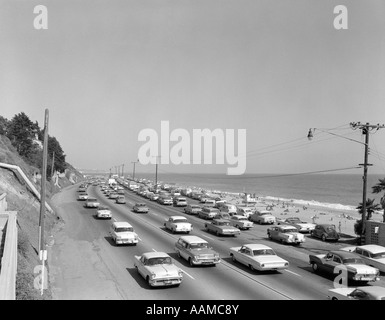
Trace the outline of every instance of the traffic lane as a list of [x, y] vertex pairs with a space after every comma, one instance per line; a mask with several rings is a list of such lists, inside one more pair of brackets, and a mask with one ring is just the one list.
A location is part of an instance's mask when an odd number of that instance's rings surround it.
[[174, 258], [175, 263], [185, 272], [185, 278], [194, 279], [193, 286], [189, 282], [188, 293], [197, 292], [198, 297], [184, 296], [185, 292], [179, 294], [184, 299], [232, 299], [285, 299], [288, 298], [273, 289], [256, 281], [247, 274], [242, 274], [236, 269], [229, 267], [225, 267], [220, 264], [215, 267], [197, 267], [191, 268], [186, 261], [179, 259], [176, 255], [174, 249], [174, 245], [178, 237], [169, 233], [165, 233], [159, 226], [150, 223], [142, 218], [144, 215], [137, 215], [127, 211], [124, 206], [119, 206], [112, 208], [120, 220], [128, 221], [132, 224], [142, 240], [141, 244], [145, 246], [147, 251], [164, 251]]
[[[82, 250], [83, 257], [75, 256], [82, 262], [76, 261], [76, 269], [80, 268], [87, 270], [86, 274], [77, 274], [75, 286], [77, 292], [70, 292], [69, 298], [81, 296], [85, 299], [103, 299], [106, 297], [104, 291], [107, 283], [112, 283], [119, 295], [113, 297], [116, 299], [147, 299], [154, 300], [168, 298], [174, 300], [180, 298], [180, 291], [170, 288], [171, 290], [164, 293], [159, 290], [153, 290], [146, 284], [144, 280], [133, 267], [134, 256], [139, 255], [149, 248], [141, 247], [140, 243], [136, 246], [115, 246], [108, 233], [111, 222], [107, 221], [98, 220], [93, 217], [94, 209], [87, 209], [83, 207], [84, 202], [76, 202], [71, 209], [71, 217], [77, 216], [81, 218], [75, 224], [82, 227], [80, 229], [86, 231], [81, 235], [82, 241], [76, 241], [77, 248], [83, 248], [85, 243], [90, 243], [84, 240], [92, 240], [91, 247], [84, 247], [88, 250]], [[74, 278], [73, 274], [77, 271], [70, 268], [66, 272], [70, 278]], [[198, 299], [200, 295], [193, 295], [188, 292], [191, 297], [184, 295], [186, 299]], [[99, 199], [99, 203], [109, 204], [107, 200]], [[89, 230], [94, 230], [93, 234], [89, 235]], [[89, 195], [93, 195], [92, 191], [88, 190]], [[92, 278], [92, 285], [87, 284]], [[104, 269], [111, 270], [110, 274]], [[72, 286], [71, 282], [67, 287]]]
[[[220, 253], [221, 257], [229, 257], [229, 248], [240, 246], [246, 243], [259, 243], [267, 245], [273, 248], [279, 256], [289, 261], [290, 265], [289, 269], [282, 271], [287, 279], [286, 282], [285, 290], [289, 290], [290, 294], [293, 294], [293, 290], [289, 288], [293, 282], [297, 288], [297, 281], [300, 279], [303, 284], [300, 291], [301, 295], [296, 297], [302, 299], [313, 298], [324, 299], [327, 289], [333, 287], [333, 278], [327, 277], [321, 277], [313, 274], [309, 264], [308, 252], [303, 248], [295, 247], [288, 245], [283, 245], [276, 242], [272, 241], [267, 238], [267, 226], [255, 225], [250, 231], [242, 231], [240, 236], [236, 238], [218, 237], [209, 233], [201, 228], [206, 221], [199, 218], [194, 217], [198, 224], [198, 228], [194, 223], [192, 218], [188, 219], [194, 224], [194, 233], [204, 238]], [[176, 209], [168, 206], [158, 206], [154, 204], [151, 211], [153, 215], [155, 210], [164, 211], [166, 216], [173, 215], [168, 212]], [[322, 248], [325, 244], [321, 242], [317, 249], [323, 251], [328, 250], [328, 248]], [[158, 217], [158, 223], [162, 223], [163, 219]], [[147, 214], [147, 218], [150, 220], [151, 214]], [[155, 216], [160, 216], [157, 212]], [[274, 279], [279, 278], [275, 275]], [[284, 280], [281, 276], [280, 281]]]
[[[229, 243], [232, 239], [235, 242], [230, 244], [230, 246], [239, 246], [246, 242], [242, 240], [239, 244], [239, 239], [211, 236], [206, 231], [202, 230], [202, 232], [197, 235], [208, 239], [211, 244], [215, 243], [217, 244], [212, 246], [219, 252], [223, 254], [220, 255], [229, 259]], [[247, 270], [248, 276], [253, 277], [262, 275], [266, 275], [266, 278], [271, 277], [278, 278], [278, 274], [282, 274], [278, 281], [286, 281], [285, 278], [288, 278], [288, 284], [284, 290], [288, 291], [292, 296], [294, 291], [292, 289], [288, 290], [291, 283], [294, 283], [298, 280], [291, 274], [286, 271], [283, 271], [276, 273], [255, 274], [255, 273]], [[319, 283], [315, 286], [313, 282], [311, 286], [302, 288], [300, 296], [296, 295], [296, 298], [303, 299], [311, 297], [315, 299], [324, 297], [324, 293], [316, 292], [310, 288], [319, 287]], [[151, 224], [156, 228], [162, 229], [162, 228], [159, 222], [164, 220], [163, 218], [159, 218], [159, 215], [153, 217], [153, 212], [148, 214], [134, 214], [132, 215], [140, 217], [143, 219], [143, 223], [147, 223]], [[180, 235], [175, 236], [170, 233], [165, 231], [175, 242]], [[197, 232], [197, 228], [195, 226], [194, 234], [198, 233]], [[218, 250], [218, 244], [223, 246]], [[277, 285], [276, 287], [281, 289], [282, 286]], [[163, 210], [168, 210], [168, 208], [164, 208]], [[234, 267], [238, 267], [236, 263]], [[294, 273], [297, 277], [299, 276]], [[314, 282], [314, 279], [311, 280]], [[230, 264], [232, 263], [230, 260]]]
[[129, 298], [117, 285], [127, 277], [126, 274], [119, 272], [119, 268], [115, 268], [114, 264], [107, 265], [108, 259], [101, 259], [108, 254], [109, 250], [103, 245], [105, 241], [101, 241], [101, 237], [104, 233], [96, 229], [89, 223], [88, 215], [80, 211], [84, 210], [81, 203], [76, 201], [77, 197], [76, 189], [71, 187], [62, 191], [53, 197], [52, 204], [58, 214], [62, 217], [65, 222], [60, 231], [55, 233], [53, 246], [48, 248], [49, 277], [54, 299], [64, 300], [101, 299], [120, 299]]

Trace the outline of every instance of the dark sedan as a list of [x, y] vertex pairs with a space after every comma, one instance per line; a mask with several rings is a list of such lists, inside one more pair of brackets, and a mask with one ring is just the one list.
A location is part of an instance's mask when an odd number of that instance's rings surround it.
[[311, 232], [311, 236], [314, 237], [322, 239], [322, 241], [328, 241], [326, 240], [334, 241], [338, 241], [340, 237], [337, 231], [336, 230], [334, 225], [328, 224], [317, 224], [315, 228]]

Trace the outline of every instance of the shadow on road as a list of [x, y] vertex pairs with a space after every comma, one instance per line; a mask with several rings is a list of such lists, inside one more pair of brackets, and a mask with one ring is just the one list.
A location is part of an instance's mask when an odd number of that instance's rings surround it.
[[252, 271], [250, 268], [239, 262], [234, 262], [231, 257], [226, 257], [221, 259], [234, 267], [235, 267], [249, 274], [254, 276], [271, 275], [275, 275], [283, 274], [281, 273], [283, 272], [274, 270], [260, 271]]

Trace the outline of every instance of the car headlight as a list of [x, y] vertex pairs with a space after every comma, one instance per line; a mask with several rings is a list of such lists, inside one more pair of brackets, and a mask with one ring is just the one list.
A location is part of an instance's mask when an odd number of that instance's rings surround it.
[[284, 265], [284, 266], [288, 266], [289, 264], [287, 261]]
[[151, 279], [152, 280], [156, 278], [156, 274], [154, 273], [152, 273], [150, 277]]
[[178, 272], [179, 277], [183, 277], [183, 273], [180, 269]]
[[262, 269], [264, 267], [266, 266], [263, 264], [261, 264]]

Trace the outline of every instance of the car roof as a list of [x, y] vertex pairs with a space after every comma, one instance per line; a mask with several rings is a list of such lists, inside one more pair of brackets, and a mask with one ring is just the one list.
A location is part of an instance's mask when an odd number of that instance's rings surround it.
[[385, 247], [378, 245], [372, 244], [368, 244], [370, 245], [366, 245], [358, 246], [358, 248], [361, 248], [366, 250], [370, 252], [375, 254], [376, 253], [380, 253], [385, 251]]
[[127, 222], [123, 221], [117, 222], [119, 221], [113, 223], [113, 225], [115, 225], [117, 227], [132, 227], [132, 225]]
[[298, 229], [293, 226], [285, 225], [281, 225], [277, 227], [280, 227], [278, 228], [285, 229], [293, 229], [297, 230]]
[[170, 257], [167, 253], [163, 252], [145, 252], [147, 253], [143, 253], [142, 256], [143, 256], [147, 259], [153, 258], [166, 257]]
[[356, 254], [348, 251], [338, 250], [333, 250], [331, 251], [330, 252], [330, 253], [339, 255], [341, 257], [344, 259], [353, 258], [361, 258]]
[[191, 235], [187, 235], [189, 236], [182, 236], [179, 238], [189, 243], [208, 243], [207, 241], [197, 236]]
[[252, 250], [259, 249], [272, 249], [272, 248], [262, 244], [243, 244], [245, 245], [241, 245], [249, 248]]
[[266, 210], [258, 210], [254, 213], [265, 213], [272, 214], [270, 211]]
[[183, 216], [172, 216], [169, 218], [178, 219], [182, 219], [187, 220], [187, 218]]
[[229, 221], [225, 219], [217, 218], [219, 219], [213, 219], [214, 222], [214, 220], [220, 222], [224, 222], [228, 223]]
[[233, 215], [232, 218], [236, 217], [237, 218], [247, 219], [245, 216], [241, 215]]

